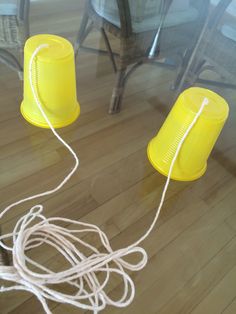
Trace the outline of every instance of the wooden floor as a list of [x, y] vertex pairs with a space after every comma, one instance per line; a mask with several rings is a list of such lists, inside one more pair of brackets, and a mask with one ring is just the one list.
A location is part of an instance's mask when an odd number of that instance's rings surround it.
[[[74, 124], [58, 131], [65, 140], [70, 143], [81, 159], [80, 169], [68, 184], [57, 195], [39, 200], [45, 207], [45, 215], [50, 216], [60, 216], [96, 224], [108, 234], [114, 249], [124, 247], [136, 240], [145, 232], [153, 218], [159, 201], [165, 178], [154, 170], [147, 160], [146, 149], [148, 142], [158, 131], [172, 105], [174, 95], [169, 88], [175, 75], [174, 71], [149, 65], [143, 66], [132, 75], [128, 83], [121, 113], [110, 117], [107, 113], [108, 106], [114, 79], [114, 75], [108, 58], [81, 51], [77, 62], [78, 96], [81, 106], [81, 116]], [[220, 91], [230, 104], [230, 117], [209, 160], [207, 172], [201, 179], [191, 183], [171, 182], [166, 201], [157, 225], [147, 240], [142, 245], [148, 251], [149, 261], [144, 270], [132, 274], [136, 285], [136, 296], [132, 305], [124, 309], [107, 308], [104, 312], [112, 314], [119, 313], [140, 314], [144, 313], [173, 314], [181, 313], [208, 314], [236, 314], [236, 157], [236, 134], [235, 130], [236, 116], [236, 94], [229, 90]], [[22, 85], [14, 72], [0, 64], [0, 196], [2, 208], [23, 197], [49, 189], [58, 184], [72, 166], [73, 160], [48, 130], [40, 129], [30, 125], [20, 115], [19, 108], [22, 97]], [[73, 40], [78, 27], [83, 5], [79, 0], [49, 0], [32, 1], [31, 20], [31, 34], [44, 32], [56, 33]], [[41, 306], [34, 296], [23, 292], [0, 294], [0, 314], [38, 314], [43, 313]], [[63, 261], [51, 250], [46, 248], [31, 253], [34, 258], [55, 270], [64, 269]], [[1, 223], [4, 232], [9, 232], [19, 218], [32, 203], [20, 206], [11, 211]], [[85, 313], [71, 307], [50, 302], [50, 307], [55, 314], [74, 313]], [[111, 295], [118, 298], [121, 293], [122, 283], [116, 278], [110, 290]], [[100, 41], [94, 32], [91, 36], [93, 42]]]

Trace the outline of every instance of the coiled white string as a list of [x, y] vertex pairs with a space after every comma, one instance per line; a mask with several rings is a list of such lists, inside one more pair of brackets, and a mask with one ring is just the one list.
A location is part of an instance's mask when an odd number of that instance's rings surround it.
[[[47, 218], [42, 214], [43, 206], [39, 204], [32, 207], [27, 214], [20, 218], [16, 224], [12, 233], [0, 236], [0, 246], [11, 252], [13, 266], [0, 266], [0, 279], [15, 283], [11, 286], [1, 286], [0, 292], [5, 292], [13, 290], [23, 290], [31, 292], [38, 298], [47, 314], [52, 314], [46, 301], [51, 300], [56, 302], [70, 304], [76, 307], [98, 313], [108, 305], [112, 305], [120, 308], [128, 306], [133, 300], [135, 293], [134, 283], [127, 271], [138, 271], [145, 267], [148, 259], [146, 251], [138, 245], [147, 238], [157, 222], [165, 197], [174, 165], [183, 143], [205, 107], [209, 103], [206, 97], [199, 110], [181, 140], [171, 163], [168, 175], [156, 214], [151, 225], [141, 238], [127, 247], [113, 251], [106, 234], [95, 225], [58, 217], [52, 218]], [[79, 160], [76, 154], [68, 144], [56, 132], [41, 106], [37, 90], [34, 85], [34, 79], [36, 75], [33, 71], [33, 65], [40, 50], [45, 49], [49, 46], [45, 44], [38, 47], [32, 55], [29, 67], [29, 76], [31, 89], [36, 103], [54, 135], [69, 151], [75, 159], [75, 166], [58, 186], [50, 190], [20, 200], [6, 207], [0, 214], [0, 219], [12, 208], [29, 200], [52, 194], [60, 190], [75, 172], [79, 165]], [[28, 257], [26, 252], [42, 245], [47, 244], [58, 251], [70, 265], [68, 269], [58, 272], [54, 272]], [[123, 281], [124, 290], [120, 300], [112, 300], [105, 290], [112, 274], [120, 275]], [[90, 232], [97, 235], [102, 245], [100, 250], [81, 239]], [[73, 294], [66, 294], [56, 288], [65, 283], [73, 287], [77, 291]], [[125, 257], [136, 252], [142, 256], [138, 263], [132, 264], [126, 261]], [[5, 245], [2, 240], [11, 238], [13, 242], [12, 247]], [[68, 229], [60, 226], [61, 222], [69, 224], [74, 228]], [[33, 271], [32, 268], [39, 270]]]

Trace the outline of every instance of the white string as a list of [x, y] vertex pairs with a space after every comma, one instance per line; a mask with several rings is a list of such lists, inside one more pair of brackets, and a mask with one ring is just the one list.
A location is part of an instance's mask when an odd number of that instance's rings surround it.
[[[58, 217], [48, 218], [42, 215], [43, 206], [39, 204], [32, 207], [27, 214], [20, 218], [16, 224], [12, 233], [0, 236], [0, 246], [12, 253], [13, 266], [0, 266], [0, 279], [13, 283], [13, 286], [1, 286], [0, 293], [15, 290], [24, 290], [32, 293], [38, 298], [47, 314], [51, 314], [47, 301], [51, 300], [56, 302], [69, 304], [84, 310], [89, 310], [96, 314], [109, 305], [122, 308], [128, 306], [132, 301], [135, 295], [135, 288], [134, 283], [127, 271], [138, 271], [145, 267], [148, 259], [146, 251], [138, 245], [147, 238], [157, 222], [165, 197], [174, 165], [183, 144], [186, 138], [201, 114], [204, 108], [208, 103], [208, 99], [204, 98], [201, 106], [185, 133], [178, 146], [170, 166], [168, 175], [154, 220], [143, 236], [133, 244], [113, 252], [107, 235], [95, 225]], [[42, 108], [37, 91], [34, 85], [34, 81], [36, 74], [36, 65], [37, 55], [41, 49], [45, 49], [49, 46], [45, 44], [38, 47], [31, 56], [29, 67], [29, 77], [31, 89], [36, 103], [45, 120], [56, 137], [69, 151], [75, 159], [74, 167], [59, 185], [52, 189], [20, 200], [6, 207], [0, 214], [0, 219], [12, 208], [27, 201], [40, 197], [53, 194], [61, 189], [76, 171], [79, 165], [79, 160], [75, 152], [60, 136], [55, 130]], [[61, 272], [54, 272], [26, 256], [26, 252], [42, 245], [47, 244], [59, 252], [71, 266]], [[112, 274], [121, 276], [124, 289], [120, 300], [113, 300], [108, 295], [106, 289]], [[89, 233], [96, 234], [100, 242], [99, 249], [82, 239]], [[133, 264], [126, 261], [126, 257], [137, 252], [141, 257], [139, 262]], [[74, 293], [64, 293], [59, 290], [59, 285], [66, 283], [75, 289]], [[13, 239], [12, 247], [3, 244], [3, 239]], [[71, 229], [61, 227], [60, 223], [71, 224]], [[33, 74], [33, 65], [35, 61], [35, 72]]]

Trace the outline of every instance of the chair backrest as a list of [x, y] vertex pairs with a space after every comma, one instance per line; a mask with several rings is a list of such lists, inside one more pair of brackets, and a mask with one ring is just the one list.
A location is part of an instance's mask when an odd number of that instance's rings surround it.
[[[100, 12], [104, 12], [109, 13], [112, 17], [118, 14], [119, 5], [123, 5], [123, 6], [127, 3], [130, 11], [130, 17], [135, 21], [139, 21], [144, 19], [148, 17], [152, 17], [158, 15], [160, 12], [162, 2], [168, 2], [168, 0], [121, 0], [123, 1], [117, 0], [92, 0], [93, 7]], [[190, 4], [190, 0], [171, 0], [170, 12], [175, 11], [186, 9]]]
[[0, 15], [15, 15], [16, 17], [17, 13], [17, 1], [15, 0], [10, 0], [8, 1], [4, 0], [0, 0]]
[[29, 0], [0, 0], [0, 15], [16, 16], [17, 17], [19, 21], [24, 21], [28, 19], [29, 10], [30, 2]]
[[[226, 12], [234, 16], [236, 16], [236, 1], [233, 0], [229, 5], [226, 10]], [[210, 1], [212, 6], [215, 7], [222, 1], [220, 0], [212, 0]]]
[[23, 47], [25, 41], [29, 36], [29, 12], [30, 0], [0, 0], [0, 33], [1, 47], [4, 48]]
[[29, 13], [30, 1], [31, 0], [17, 0], [17, 8], [18, 12], [17, 10], [18, 19], [22, 21], [28, 20]]
[[210, 18], [209, 25], [212, 30], [216, 29], [222, 18], [228, 10], [230, 6], [234, 1], [236, 5], [236, 1], [234, 0], [218, 0], [216, 4], [216, 6], [213, 11]]
[[202, 60], [207, 60], [211, 64], [213, 64], [215, 70], [226, 77], [231, 75], [235, 80], [236, 72], [236, 57], [235, 53], [236, 47], [236, 16], [232, 16], [229, 11], [229, 6], [234, 2], [236, 5], [236, 0], [220, 0], [217, 5], [213, 7], [206, 30], [199, 45], [197, 59]]
[[[191, 10], [195, 10], [196, 15], [203, 15], [207, 13], [206, 6], [207, 8], [209, 0], [137, 0], [90, 0], [93, 8], [95, 12], [101, 16], [106, 20], [121, 28], [121, 32], [128, 37], [132, 32], [132, 30], [139, 29], [145, 29], [145, 21], [147, 21], [147, 30], [157, 29], [159, 25], [160, 21], [160, 17], [162, 14], [166, 15], [170, 15], [174, 16], [174, 14], [179, 13], [181, 24], [181, 17], [184, 16], [184, 13]], [[202, 9], [203, 14], [199, 14]], [[162, 10], [164, 6], [166, 9]]]

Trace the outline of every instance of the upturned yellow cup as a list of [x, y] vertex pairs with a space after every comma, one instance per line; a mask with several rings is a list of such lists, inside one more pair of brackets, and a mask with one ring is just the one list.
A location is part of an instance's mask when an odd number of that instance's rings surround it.
[[171, 178], [175, 180], [186, 181], [191, 181], [197, 179], [203, 175], [207, 167], [207, 160], [220, 133], [228, 116], [229, 109], [226, 101], [220, 96], [212, 91], [202, 88], [194, 87], [186, 90], [179, 96], [176, 102], [158, 133], [149, 143], [147, 150], [148, 157], [154, 168], [164, 175], [168, 175], [169, 169], [178, 145], [184, 134], [199, 110], [204, 98], [207, 97], [210, 102], [205, 106], [201, 115], [185, 140], [180, 151], [172, 171]]
[[80, 107], [77, 100], [76, 89], [76, 82], [74, 56], [74, 51], [72, 46], [69, 41], [61, 37], [53, 35], [42, 34], [31, 37], [27, 41], [24, 50], [24, 98], [21, 107], [21, 112], [24, 118], [29, 122], [34, 125], [45, 128], [49, 128], [39, 109], [34, 99], [30, 85], [29, 78], [29, 64], [32, 54], [39, 45], [48, 44], [48, 47], [41, 49], [35, 58], [33, 66], [34, 85], [36, 89], [43, 109], [55, 129], [66, 126], [75, 121], [79, 115], [80, 111]]

